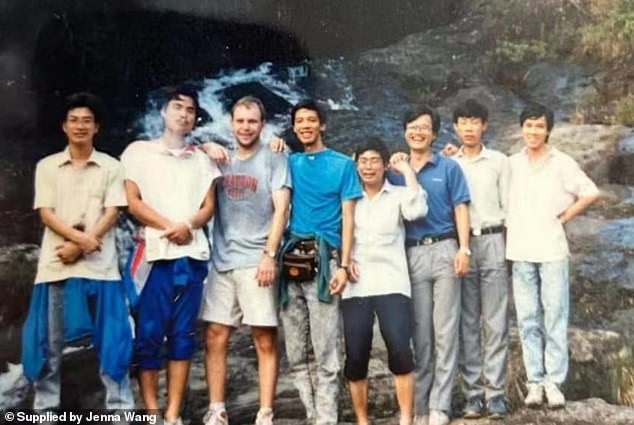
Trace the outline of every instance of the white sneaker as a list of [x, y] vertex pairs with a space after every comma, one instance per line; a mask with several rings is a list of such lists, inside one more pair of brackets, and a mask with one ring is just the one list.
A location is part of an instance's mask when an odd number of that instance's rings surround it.
[[430, 412], [429, 421], [429, 425], [446, 425], [450, 423], [450, 419], [449, 416], [442, 411], [438, 410], [431, 410]]
[[181, 417], [177, 417], [176, 419], [170, 421], [165, 419], [163, 421], [163, 425], [183, 425], [183, 423]]
[[228, 417], [227, 413], [225, 409], [214, 409], [216, 410], [209, 409], [205, 415], [204, 414], [203, 421], [204, 425], [228, 425]]
[[527, 385], [528, 391], [527, 395], [524, 400], [524, 404], [528, 407], [537, 407], [542, 405], [543, 401], [543, 397], [544, 389], [542, 384], [534, 383], [530, 383]]
[[544, 389], [549, 409], [556, 409], [564, 407], [565, 403], [565, 397], [556, 384], [552, 383], [547, 383], [544, 385]]
[[413, 425], [429, 425], [429, 415], [425, 415], [421, 416], [418, 415], [414, 417], [414, 420]]
[[273, 411], [272, 409], [267, 407], [268, 408], [260, 408], [256, 416], [255, 425], [273, 425], [273, 417], [274, 419]]

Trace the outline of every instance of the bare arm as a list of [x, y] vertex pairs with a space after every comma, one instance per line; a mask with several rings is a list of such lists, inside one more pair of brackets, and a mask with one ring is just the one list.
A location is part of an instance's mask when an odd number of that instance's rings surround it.
[[[351, 264], [351, 252], [353, 243], [354, 223], [354, 214], [356, 202], [355, 200], [347, 200], [342, 202], [342, 223], [341, 246], [341, 267], [336, 270], [330, 281], [330, 293], [334, 295], [342, 293], [348, 280], [348, 271]], [[350, 275], [354, 277], [354, 272]]]
[[454, 267], [456, 275], [460, 277], [464, 276], [467, 272], [469, 268], [469, 255], [467, 254], [469, 247], [469, 232], [470, 228], [468, 206], [465, 202], [454, 206], [454, 212], [459, 246], [459, 250], [454, 260]]
[[116, 224], [119, 212], [118, 207], [110, 206], [112, 207], [105, 207], [104, 212], [102, 216], [97, 222], [93, 228], [87, 230], [88, 233], [100, 239]]
[[353, 243], [354, 223], [354, 216], [356, 201], [354, 200], [347, 200], [342, 203], [342, 224], [341, 247], [341, 265], [350, 265], [351, 253]]
[[101, 242], [98, 237], [83, 231], [76, 229], [58, 217], [52, 209], [47, 207], [39, 208], [40, 217], [44, 225], [65, 239], [72, 242], [78, 246], [84, 253], [89, 254], [99, 249]]
[[598, 200], [600, 194], [596, 194], [592, 195], [584, 196], [578, 198], [575, 202], [562, 213], [558, 216], [562, 224], [565, 224], [579, 215], [589, 208], [592, 204]]
[[290, 203], [290, 190], [285, 187], [278, 190], [273, 193], [273, 201], [274, 211], [271, 228], [266, 245], [266, 250], [270, 252], [277, 252], [285, 228], [288, 220], [289, 207]]
[[270, 254], [277, 252], [288, 218], [290, 199], [290, 190], [285, 187], [273, 192], [272, 197], [273, 205], [274, 209], [271, 227], [265, 247], [265, 251], [262, 255], [256, 271], [256, 279], [259, 286], [268, 286], [272, 284], [275, 278], [276, 266], [276, 261]]
[[142, 200], [140, 191], [136, 183], [130, 180], [125, 180], [125, 189], [129, 212], [144, 225], [154, 228], [162, 230], [169, 228], [171, 224], [171, 222], [149, 206]]
[[205, 226], [213, 216], [215, 209], [215, 203], [213, 193], [214, 192], [213, 187], [207, 192], [199, 210], [189, 219], [189, 222], [194, 230]]

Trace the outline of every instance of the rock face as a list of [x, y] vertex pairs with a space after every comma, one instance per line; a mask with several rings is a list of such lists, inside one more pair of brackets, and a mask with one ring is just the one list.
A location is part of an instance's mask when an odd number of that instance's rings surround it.
[[35, 275], [36, 265], [40, 247], [32, 244], [20, 244], [8, 247], [0, 248], [0, 284], [3, 289], [3, 301], [0, 305], [0, 344], [3, 348], [0, 353], [0, 371], [6, 371], [6, 361], [17, 362], [20, 351], [20, 339], [21, 325], [25, 318]]

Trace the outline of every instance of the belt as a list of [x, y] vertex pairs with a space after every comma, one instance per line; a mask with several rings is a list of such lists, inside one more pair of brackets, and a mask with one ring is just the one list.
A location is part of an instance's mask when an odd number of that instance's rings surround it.
[[[305, 255], [311, 254], [315, 253], [318, 249], [318, 247], [315, 239], [311, 239], [307, 240], [303, 240], [298, 242], [293, 248], [291, 252], [296, 250]], [[339, 264], [339, 251], [333, 247], [330, 251], [330, 259], [335, 259]]]
[[494, 226], [481, 229], [477, 229], [471, 230], [471, 236], [477, 236], [490, 234], [501, 233], [505, 230], [503, 225], [497, 225], [499, 226]]
[[437, 242], [448, 239], [455, 239], [457, 235], [453, 232], [434, 236], [426, 236], [418, 240], [406, 239], [405, 244], [406, 247], [411, 247], [425, 245], [430, 245]]

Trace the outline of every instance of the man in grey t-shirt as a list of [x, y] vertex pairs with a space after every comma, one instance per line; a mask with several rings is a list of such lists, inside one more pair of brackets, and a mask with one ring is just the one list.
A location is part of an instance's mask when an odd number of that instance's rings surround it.
[[204, 419], [205, 425], [227, 425], [228, 419], [224, 404], [227, 348], [231, 332], [243, 323], [251, 326], [259, 367], [260, 408], [255, 423], [259, 425], [272, 424], [273, 414], [272, 410], [278, 368], [276, 294], [274, 283], [276, 272], [275, 258], [287, 220], [290, 192], [290, 176], [287, 157], [284, 153], [274, 153], [259, 141], [264, 122], [265, 111], [260, 100], [253, 97], [246, 97], [237, 101], [231, 109], [231, 127], [236, 140], [236, 152], [221, 168], [223, 176], [216, 187], [216, 208], [213, 235], [213, 265], [205, 291], [200, 317], [207, 322], [205, 367], [209, 392], [209, 409]]

